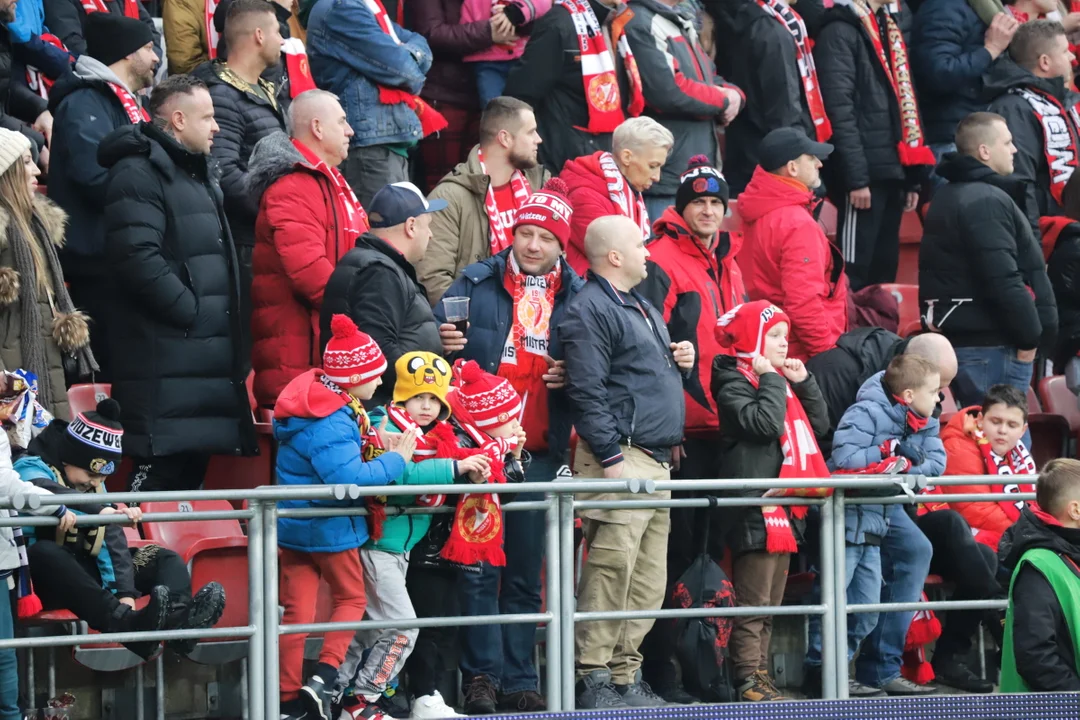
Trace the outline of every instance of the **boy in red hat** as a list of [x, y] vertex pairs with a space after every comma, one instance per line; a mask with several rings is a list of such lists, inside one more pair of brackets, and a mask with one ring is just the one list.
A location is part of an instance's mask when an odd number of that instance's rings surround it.
[[[276, 464], [278, 485], [354, 484], [363, 486], [386, 485], [402, 477], [416, 447], [416, 432], [410, 429], [398, 434], [377, 434], [361, 402], [371, 398], [388, 363], [378, 345], [346, 316], [338, 314], [331, 319], [332, 334], [323, 355], [323, 369], [312, 369], [287, 384], [274, 408], [274, 434], [279, 444]], [[338, 516], [322, 518], [279, 518], [278, 539], [281, 550], [280, 598], [285, 608], [283, 623], [289, 624], [314, 622], [320, 577], [330, 586], [333, 599], [331, 622], [361, 621], [366, 605], [364, 578], [358, 550], [369, 538], [367, 522], [363, 516]], [[354, 632], [346, 630], [326, 633], [317, 668], [306, 684], [301, 684], [305, 634], [283, 635], [280, 640], [280, 684], [282, 717], [331, 720], [331, 691]], [[315, 507], [314, 501], [284, 501], [281, 507]]]
[[[789, 318], [782, 310], [765, 300], [739, 305], [719, 319], [716, 331], [718, 343], [735, 351], [735, 357], [717, 356], [714, 361], [711, 388], [720, 413], [720, 478], [827, 478], [830, 474], [814, 436], [823, 437], [829, 430], [828, 408], [815, 381], [801, 361], [787, 358]], [[728, 529], [727, 543], [733, 554], [733, 583], [739, 606], [778, 606], [782, 603], [791, 553], [797, 552], [797, 538], [805, 527], [805, 507], [788, 510], [781, 506], [731, 508], [721, 524]], [[740, 697], [747, 701], [784, 700], [767, 672], [772, 626], [771, 616], [735, 617], [729, 643]], [[749, 491], [750, 497], [763, 494], [758, 491]]]

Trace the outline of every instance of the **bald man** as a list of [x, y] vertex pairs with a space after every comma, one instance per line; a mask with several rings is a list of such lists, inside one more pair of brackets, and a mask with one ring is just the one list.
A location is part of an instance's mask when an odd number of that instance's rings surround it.
[[[683, 385], [694, 368], [694, 349], [690, 342], [672, 343], [662, 315], [634, 289], [647, 275], [646, 260], [649, 255], [637, 224], [623, 216], [608, 216], [595, 219], [586, 230], [584, 245], [590, 267], [585, 286], [571, 302], [559, 327], [567, 371], [566, 389], [579, 438], [573, 468], [574, 475], [585, 478], [669, 480], [672, 449], [682, 441], [685, 412]], [[582, 572], [578, 597], [580, 610], [653, 610], [661, 608], [666, 584], [666, 551], [670, 522], [667, 508], [642, 510], [587, 510], [580, 512], [590, 552]], [[576, 629], [577, 708], [588, 709], [661, 706], [666, 703], [640, 680], [641, 655], [638, 649], [654, 620], [580, 623]]]
[[259, 209], [255, 230], [252, 330], [253, 339], [252, 366], [255, 372], [254, 390], [259, 406], [272, 407], [280, 391], [292, 378], [319, 364], [318, 327], [323, 291], [338, 260], [355, 245], [357, 237], [368, 229], [367, 217], [345, 179], [335, 168], [345, 160], [353, 133], [339, 100], [324, 90], [310, 90], [299, 95], [290, 105], [287, 116], [292, 138], [279, 131], [256, 143], [249, 169], [249, 190]]

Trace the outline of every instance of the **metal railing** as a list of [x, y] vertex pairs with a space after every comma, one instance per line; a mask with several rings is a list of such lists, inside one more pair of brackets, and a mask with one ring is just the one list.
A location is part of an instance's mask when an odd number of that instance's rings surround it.
[[[927, 498], [915, 494], [928, 483], [923, 476], [838, 476], [819, 480], [579, 480], [485, 486], [484, 491], [506, 496], [524, 493], [544, 494], [545, 500], [503, 503], [504, 512], [545, 510], [545, 610], [540, 613], [283, 625], [279, 617], [277, 519], [368, 514], [362, 506], [278, 508], [280, 501], [357, 501], [364, 497], [433, 494], [457, 495], [475, 492], [475, 485], [405, 486], [266, 486], [251, 490], [183, 492], [110, 493], [109, 501], [126, 503], [183, 502], [210, 500], [248, 501], [246, 510], [146, 513], [142, 522], [173, 522], [231, 519], [246, 521], [249, 596], [248, 624], [240, 627], [0, 639], [0, 648], [32, 648], [189, 639], [247, 639], [245, 717], [260, 720], [276, 717], [279, 699], [277, 648], [280, 635], [347, 630], [532, 623], [545, 624], [545, 688], [549, 711], [574, 710], [574, 628], [577, 623], [652, 618], [729, 617], [764, 615], [821, 617], [823, 697], [833, 699], [847, 697], [847, 613], [852, 612], [902, 612], [920, 609], [1001, 609], [1008, 601], [959, 601], [930, 603], [883, 603], [846, 605], [844, 519], [846, 504], [916, 503]], [[820, 599], [815, 605], [577, 612], [575, 606], [575, 510], [591, 509], [696, 508], [718, 506], [812, 505], [820, 508]], [[101, 495], [46, 496], [23, 494], [0, 499], [0, 508], [24, 510], [63, 504], [72, 507], [101, 504]], [[834, 487], [831, 497], [726, 497], [744, 491]], [[941, 502], [1033, 499], [1033, 494], [985, 494], [940, 496]], [[999, 476], [957, 476], [932, 480], [938, 486], [966, 484], [1001, 484]], [[57, 524], [55, 517], [0, 517], [0, 527]], [[126, 524], [126, 516], [77, 515], [76, 525]], [[387, 506], [388, 515], [452, 513], [455, 508], [409, 508]], [[628, 498], [614, 501], [575, 500], [579, 493], [625, 494]], [[847, 491], [896, 491], [896, 496], [847, 498]], [[689, 499], [652, 498], [653, 493], [671, 491], [706, 496]], [[164, 688], [157, 687], [159, 719], [164, 717]], [[159, 659], [157, 677], [160, 685], [163, 676]]]

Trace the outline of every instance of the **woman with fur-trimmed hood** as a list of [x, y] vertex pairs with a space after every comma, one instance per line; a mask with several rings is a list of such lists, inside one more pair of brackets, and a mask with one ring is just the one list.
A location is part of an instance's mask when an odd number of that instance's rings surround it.
[[29, 140], [20, 133], [0, 128], [0, 364], [3, 370], [23, 369], [36, 375], [38, 380], [38, 402], [57, 418], [68, 419], [70, 415], [65, 378], [65, 357], [74, 364], [79, 378], [99, 370], [90, 350], [87, 316], [75, 309], [66, 289], [57, 251], [63, 245], [67, 215], [55, 204], [36, 191], [39, 170], [32, 160]]

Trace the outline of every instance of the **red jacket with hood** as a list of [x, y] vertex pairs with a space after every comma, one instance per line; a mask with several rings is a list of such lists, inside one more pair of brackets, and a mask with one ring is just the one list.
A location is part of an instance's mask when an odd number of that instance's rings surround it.
[[747, 248], [743, 258], [742, 267], [749, 295], [752, 300], [768, 300], [783, 309], [790, 316], [792, 326], [789, 330], [789, 357], [804, 360], [834, 347], [838, 338], [848, 329], [847, 282], [841, 253], [828, 239], [814, 216], [815, 199], [813, 193], [798, 181], [769, 174], [758, 165], [748, 186], [738, 197], [738, 210], [743, 222], [743, 232]]
[[654, 240], [649, 243], [648, 278], [636, 289], [661, 311], [673, 342], [690, 340], [696, 349], [697, 373], [684, 384], [686, 399], [686, 435], [713, 438], [719, 427], [717, 408], [710, 389], [713, 360], [718, 354], [731, 355], [734, 351], [720, 346], [715, 338], [715, 327], [720, 316], [746, 301], [746, 290], [736, 257], [742, 247], [743, 237], [736, 233], [721, 232], [712, 251], [707, 250], [694, 235], [674, 207], [669, 207], [653, 226]]
[[[254, 394], [260, 406], [272, 406], [283, 388], [295, 377], [321, 364], [319, 340], [319, 316], [325, 287], [336, 264], [355, 244], [355, 237], [343, 228], [346, 211], [325, 165], [315, 165], [282, 132], [264, 138], [256, 147], [249, 166], [250, 186], [253, 195], [261, 198], [256, 224], [256, 240], [253, 252], [252, 315]], [[361, 233], [368, 228], [364, 221]]]

